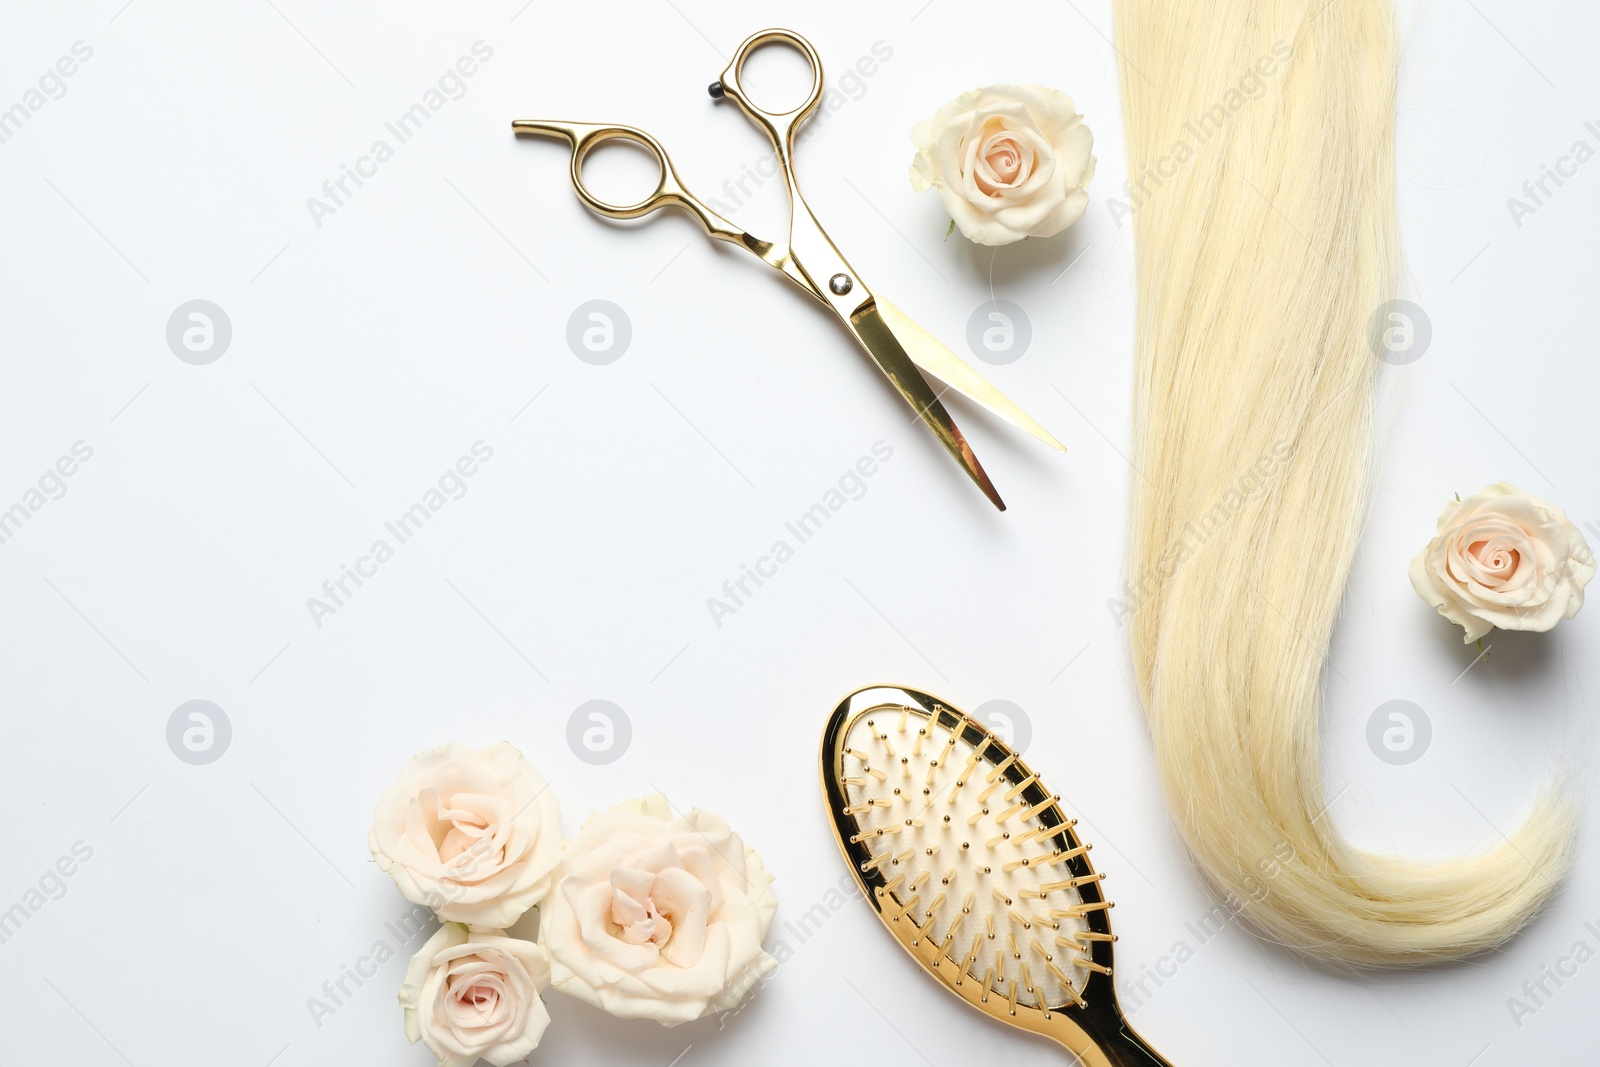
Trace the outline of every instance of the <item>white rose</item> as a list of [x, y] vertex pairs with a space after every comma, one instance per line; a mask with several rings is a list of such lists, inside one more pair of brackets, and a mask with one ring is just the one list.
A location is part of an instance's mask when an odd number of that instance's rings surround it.
[[1412, 561], [1409, 574], [1417, 593], [1447, 619], [1465, 628], [1464, 642], [1474, 642], [1496, 626], [1505, 630], [1549, 631], [1559, 620], [1572, 618], [1583, 605], [1583, 588], [1596, 572], [1595, 556], [1580, 532], [1561, 509], [1503, 482], [1488, 486], [1476, 495], [1447, 504], [1437, 523], [1438, 535]]
[[380, 798], [368, 844], [376, 862], [391, 876], [405, 899], [432, 907], [442, 920], [499, 928], [507, 927], [547, 894], [563, 846], [557, 800], [545, 781], [509, 743], [501, 742], [480, 750], [455, 741], [413, 757]]
[[911, 138], [918, 150], [910, 174], [914, 189], [937, 188], [952, 220], [967, 238], [981, 245], [1003, 245], [1031, 236], [1046, 237], [1060, 232], [1082, 217], [1088, 203], [1086, 189], [1095, 169], [1092, 134], [1066, 93], [1038, 86], [999, 85], [966, 92], [914, 127]]
[[733, 1007], [756, 980], [777, 964], [760, 946], [778, 905], [765, 866], [720, 817], [697, 809], [675, 819], [664, 797], [655, 794], [591, 816], [567, 851], [555, 889], [541, 910], [539, 937], [550, 955], [554, 987], [621, 1017], [646, 1017], [670, 1026]]
[[407, 1039], [414, 1045], [420, 1040], [437, 1056], [440, 1067], [471, 1067], [480, 1057], [499, 1067], [524, 1059], [539, 1043], [551, 1017], [538, 993], [549, 985], [550, 973], [546, 953], [535, 943], [506, 936], [502, 930], [471, 929], [459, 923], [445, 923], [411, 960], [399, 994]]

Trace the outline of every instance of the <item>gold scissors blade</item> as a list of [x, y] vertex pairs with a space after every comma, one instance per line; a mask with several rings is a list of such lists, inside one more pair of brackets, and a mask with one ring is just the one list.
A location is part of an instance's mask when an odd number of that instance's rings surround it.
[[970, 366], [886, 299], [875, 295], [879, 311], [913, 362], [922, 369], [973, 400], [994, 414], [1056, 449], [1065, 453], [1065, 446]]
[[1006, 511], [1006, 506], [967, 442], [880, 312], [875, 299], [870, 299], [848, 315], [847, 324], [858, 340], [925, 424], [929, 427], [980, 489], [999, 510]]

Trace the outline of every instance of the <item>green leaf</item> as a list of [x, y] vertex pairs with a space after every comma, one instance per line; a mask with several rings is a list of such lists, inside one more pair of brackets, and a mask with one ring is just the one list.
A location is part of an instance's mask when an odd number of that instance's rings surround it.
[[953, 232], [955, 228], [955, 222], [952, 217], [950, 221], [945, 236], [947, 241], [949, 237]]

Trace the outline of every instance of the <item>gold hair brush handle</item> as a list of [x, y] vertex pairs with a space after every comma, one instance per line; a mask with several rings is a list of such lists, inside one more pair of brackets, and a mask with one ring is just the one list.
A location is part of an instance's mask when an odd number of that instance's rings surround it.
[[1111, 1010], [1112, 1018], [1101, 1024], [1091, 1022], [1080, 1013], [1077, 1026], [1064, 1025], [1044, 1032], [1076, 1055], [1085, 1067], [1172, 1067], [1171, 1063], [1153, 1049], [1127, 1024], [1113, 1003]]

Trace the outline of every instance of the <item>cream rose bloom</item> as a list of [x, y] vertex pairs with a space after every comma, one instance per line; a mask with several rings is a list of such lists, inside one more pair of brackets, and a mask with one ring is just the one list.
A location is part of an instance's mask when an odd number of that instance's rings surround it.
[[557, 801], [545, 781], [512, 745], [503, 742], [478, 750], [457, 741], [414, 756], [380, 798], [368, 844], [375, 860], [391, 876], [405, 899], [432, 907], [440, 919], [496, 928], [507, 927], [546, 895], [563, 846]]
[[499, 1067], [524, 1059], [539, 1043], [551, 1019], [539, 994], [550, 982], [547, 954], [536, 943], [508, 937], [500, 930], [469, 929], [460, 923], [445, 923], [411, 960], [399, 994], [406, 1036], [413, 1045], [420, 1040], [438, 1057], [439, 1067], [468, 1067], [481, 1058]]
[[1038, 86], [999, 85], [966, 92], [914, 127], [911, 138], [918, 150], [909, 174], [915, 190], [937, 188], [953, 222], [967, 238], [980, 245], [1004, 245], [1032, 236], [1046, 237], [1060, 232], [1081, 218], [1087, 206], [1087, 188], [1095, 169], [1092, 134], [1066, 93]]
[[541, 909], [539, 939], [550, 955], [554, 987], [620, 1017], [646, 1017], [670, 1026], [733, 1007], [756, 980], [777, 964], [760, 946], [778, 905], [764, 864], [721, 817], [699, 810], [676, 818], [660, 794], [628, 802], [590, 817], [568, 849], [554, 891]]
[[1418, 594], [1448, 620], [1464, 627], [1466, 644], [1479, 639], [1491, 629], [1547, 631], [1562, 619], [1572, 618], [1583, 605], [1583, 588], [1596, 572], [1595, 556], [1580, 532], [1561, 509], [1501, 481], [1466, 499], [1448, 503], [1437, 522], [1438, 535], [1411, 562], [1409, 576]]

